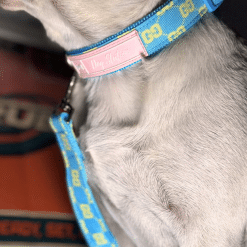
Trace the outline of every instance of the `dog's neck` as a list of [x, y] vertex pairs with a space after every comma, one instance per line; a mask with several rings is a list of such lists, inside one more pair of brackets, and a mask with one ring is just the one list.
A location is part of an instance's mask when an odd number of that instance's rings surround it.
[[87, 79], [86, 87], [85, 87], [88, 100], [90, 102], [88, 110], [88, 116], [87, 121], [91, 126], [111, 124], [112, 125], [131, 125], [137, 123], [139, 119], [141, 110], [143, 104], [145, 87], [147, 81], [145, 77], [145, 69], [142, 64], [138, 64], [125, 71], [118, 72], [114, 74], [102, 77], [93, 78]]
[[[203, 73], [207, 65], [207, 60], [210, 55], [206, 46], [214, 46], [212, 34], [205, 34], [211, 31], [204, 28], [204, 24], [200, 23], [196, 25], [202, 29], [195, 32], [192, 30], [189, 34], [177, 41], [154, 58], [148, 59], [125, 70], [108, 76], [87, 79], [87, 84], [86, 88], [88, 97], [90, 103], [88, 120], [92, 125], [103, 124], [134, 124], [139, 121], [141, 113], [147, 104], [149, 109], [157, 109], [161, 107], [168, 107], [168, 102], [175, 101], [182, 88], [186, 89], [186, 87], [191, 86], [189, 75], [197, 76], [198, 73]], [[199, 83], [190, 89], [195, 91], [197, 87], [202, 85]], [[212, 21], [219, 22], [215, 18], [211, 16], [208, 21]], [[207, 42], [201, 40], [206, 38], [210, 40]]]
[[[211, 91], [210, 81], [217, 76], [217, 66], [219, 69], [220, 64], [216, 64], [217, 56], [220, 48], [222, 57], [227, 55], [229, 47], [225, 42], [226, 32], [217, 19], [213, 15], [208, 14], [203, 21], [198, 23], [189, 33], [177, 41], [154, 58], [148, 59], [125, 70], [108, 76], [87, 79], [86, 88], [86, 92], [89, 104], [87, 122], [90, 126], [105, 125], [134, 125], [138, 122], [148, 121], [151, 123], [153, 118], [158, 115], [163, 117], [164, 113], [167, 123], [176, 117], [172, 113], [173, 110], [177, 114], [186, 114], [187, 111], [196, 100], [205, 99], [207, 91]], [[224, 45], [219, 47], [220, 42]], [[174, 107], [177, 107], [176, 111]]]

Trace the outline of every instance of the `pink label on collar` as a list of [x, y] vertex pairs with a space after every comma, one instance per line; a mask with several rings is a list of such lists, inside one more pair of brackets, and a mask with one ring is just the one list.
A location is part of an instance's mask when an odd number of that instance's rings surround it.
[[138, 32], [135, 30], [102, 47], [87, 53], [81, 55], [73, 56], [67, 56], [68, 63], [74, 67], [78, 73], [80, 77], [85, 78], [94, 77], [103, 75], [108, 74], [130, 65], [138, 61], [148, 54], [139, 37]]

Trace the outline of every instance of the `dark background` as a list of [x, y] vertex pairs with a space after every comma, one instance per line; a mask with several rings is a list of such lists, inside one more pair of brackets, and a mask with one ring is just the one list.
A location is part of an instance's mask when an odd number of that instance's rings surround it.
[[220, 7], [215, 11], [215, 15], [221, 19], [226, 25], [232, 29], [240, 36], [246, 39], [247, 41], [247, 1], [245, 0], [224, 0], [224, 1]]

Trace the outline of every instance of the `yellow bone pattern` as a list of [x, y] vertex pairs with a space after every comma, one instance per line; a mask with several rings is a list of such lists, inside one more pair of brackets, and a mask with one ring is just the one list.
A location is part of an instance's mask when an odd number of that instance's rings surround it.
[[150, 29], [150, 30], [148, 29], [142, 32], [142, 37], [145, 43], [147, 44], [152, 43], [155, 38], [159, 38], [162, 34], [162, 30], [159, 24], [157, 23], [153, 25]]
[[206, 5], [204, 5], [199, 9], [199, 13], [201, 17], [205, 14], [207, 13], [207, 9]]
[[93, 204], [93, 201], [89, 192], [88, 189], [85, 189], [85, 192], [87, 196], [88, 200], [89, 203], [92, 204]]
[[65, 148], [65, 149], [70, 151], [71, 149], [71, 148], [66, 138], [66, 135], [64, 134], [60, 134], [61, 137], [63, 141]]
[[67, 155], [65, 151], [62, 151], [63, 156], [66, 168], [69, 168], [69, 161]]
[[93, 234], [93, 236], [94, 240], [95, 239], [97, 244], [100, 245], [101, 245], [107, 244], [107, 241], [102, 233], [97, 233]]
[[84, 220], [80, 220], [80, 224], [82, 227], [85, 233], [88, 234], [89, 232], [88, 227], [87, 229], [86, 224]]
[[69, 192], [73, 203], [77, 202], [76, 201], [76, 198], [74, 192], [73, 187], [69, 187]]
[[101, 226], [102, 229], [105, 233], [107, 230], [106, 228], [105, 225], [101, 219], [98, 220], [98, 221]]
[[[156, 23], [149, 29], [143, 30], [140, 34], [144, 42], [146, 48], [156, 39], [157, 39], [163, 35], [167, 36], [167, 37], [170, 42], [174, 41], [176, 39], [185, 32], [186, 32], [186, 29], [184, 25], [186, 19], [189, 15], [195, 11], [198, 11], [201, 17], [205, 14], [207, 13], [207, 9], [206, 5], [204, 5], [198, 9], [196, 9], [193, 0], [187, 0], [187, 1], [179, 5], [175, 5], [174, 1], [172, 1], [166, 6], [156, 13], [157, 17], [158, 15], [157, 23]], [[159, 23], [160, 17], [166, 13], [167, 11], [172, 9], [173, 8], [177, 8], [179, 11], [183, 20], [182, 25], [177, 28], [177, 30], [175, 30], [169, 33], [165, 33], [160, 24]]]
[[187, 16], [195, 10], [195, 7], [192, 0], [188, 0], [183, 4], [181, 4], [181, 6], [179, 8], [181, 14], [183, 18], [189, 17]]
[[173, 32], [168, 35], [168, 40], [171, 41], [172, 41], [178, 38], [179, 36], [185, 32], [186, 32], [186, 30], [184, 26], [180, 26], [177, 30]]
[[89, 205], [86, 204], [82, 204], [81, 203], [80, 208], [85, 219], [89, 219], [94, 218], [94, 217], [93, 213], [92, 213]]
[[159, 16], [163, 15], [166, 11], [171, 9], [174, 5], [174, 3], [172, 0], [170, 3], [159, 11], [157, 13], [158, 17]]
[[73, 185], [77, 187], [80, 187], [81, 185], [80, 179], [79, 178], [79, 174], [78, 170], [72, 170], [71, 172]]

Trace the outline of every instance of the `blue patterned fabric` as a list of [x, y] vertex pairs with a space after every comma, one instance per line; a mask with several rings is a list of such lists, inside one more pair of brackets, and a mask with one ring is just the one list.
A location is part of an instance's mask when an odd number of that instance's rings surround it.
[[89, 246], [94, 247], [100, 246], [105, 247], [116, 247], [118, 246], [117, 242], [111, 233], [98, 207], [91, 190], [87, 182], [87, 177], [84, 165], [84, 158], [74, 135], [72, 125], [72, 121], [66, 122], [69, 116], [68, 113], [63, 113], [59, 116], [53, 115], [50, 119], [50, 124], [55, 134], [62, 153], [66, 168], [66, 177], [68, 190], [73, 208], [80, 228]]

